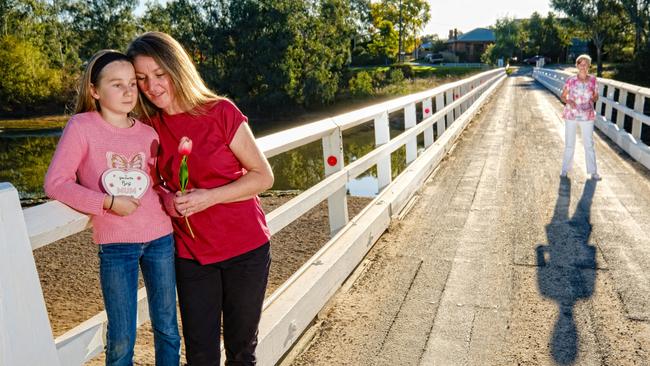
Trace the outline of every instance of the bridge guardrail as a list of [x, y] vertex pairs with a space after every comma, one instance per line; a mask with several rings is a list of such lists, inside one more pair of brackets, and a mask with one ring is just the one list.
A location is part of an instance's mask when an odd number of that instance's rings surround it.
[[[272, 235], [324, 200], [328, 200], [330, 230], [333, 238], [265, 301], [259, 336], [258, 357], [261, 364], [273, 364], [280, 359], [361, 260], [387, 227], [392, 217], [397, 214], [442, 158], [490, 94], [506, 77], [502, 68], [487, 71], [465, 79], [260, 138], [256, 140], [266, 156], [270, 157], [320, 139], [323, 145], [325, 179], [268, 214], [267, 219]], [[0, 365], [81, 365], [103, 351], [106, 326], [106, 312], [101, 312], [57, 338], [53, 338], [33, 257], [30, 251], [89, 228], [89, 218], [56, 201], [24, 209], [20, 207], [17, 191], [8, 183], [0, 183], [0, 269]], [[346, 183], [374, 166], [377, 167], [380, 193], [364, 210], [351, 221], [347, 213]], [[342, 131], [369, 122], [374, 124], [376, 149], [344, 167]], [[391, 153], [406, 145], [407, 169], [393, 181], [391, 171]], [[403, 109], [405, 131], [391, 140], [389, 132], [388, 114]], [[146, 293], [143, 287], [138, 294], [138, 326], [148, 320]], [[425, 149], [418, 155], [416, 138], [422, 133]], [[416, 104], [421, 104], [423, 120], [418, 123], [416, 119]], [[329, 166], [327, 157], [336, 157], [336, 164]], [[434, 126], [438, 137], [434, 142]]]
[[[603, 78], [598, 78], [598, 90], [599, 98], [596, 104], [596, 126], [612, 140], [636, 160], [650, 170], [650, 116], [644, 114], [644, 109], [650, 108], [650, 89], [631, 84]], [[565, 82], [572, 74], [556, 70], [540, 68], [534, 68], [533, 77], [559, 97]]]

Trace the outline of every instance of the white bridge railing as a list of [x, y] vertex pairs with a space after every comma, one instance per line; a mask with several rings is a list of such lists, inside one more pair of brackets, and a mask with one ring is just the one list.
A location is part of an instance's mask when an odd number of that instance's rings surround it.
[[[259, 333], [258, 357], [261, 365], [273, 365], [286, 353], [389, 225], [392, 218], [403, 209], [411, 197], [437, 165], [481, 106], [506, 77], [502, 67], [432, 89], [260, 138], [258, 142], [267, 158], [320, 139], [323, 145], [326, 178], [268, 214], [267, 219], [272, 233], [276, 233], [325, 199], [328, 203], [331, 240], [266, 300]], [[106, 323], [105, 311], [98, 314], [55, 339], [52, 334], [33, 257], [31, 251], [89, 228], [89, 218], [56, 201], [21, 210], [17, 191], [10, 183], [0, 183], [0, 365], [81, 365], [103, 351]], [[359, 215], [350, 221], [347, 214], [346, 183], [375, 165], [377, 169], [380, 193]], [[374, 122], [376, 149], [346, 166], [343, 163], [342, 131], [369, 122]], [[393, 180], [391, 176], [391, 153], [405, 145], [407, 168]], [[389, 113], [404, 112], [405, 131], [391, 140], [389, 132]], [[146, 294], [143, 288], [139, 293], [138, 325], [148, 320]], [[418, 154], [416, 138], [422, 133], [425, 149]], [[421, 104], [423, 120], [416, 123], [416, 104]], [[437, 138], [434, 142], [434, 127], [437, 131]]]
[[[650, 141], [650, 116], [644, 114], [645, 102], [650, 103], [650, 99], [646, 102], [650, 95], [650, 89], [609, 79], [598, 78], [598, 86], [599, 98], [596, 104], [596, 126], [631, 156], [650, 170], [650, 149], [648, 145]], [[573, 74], [555, 70], [540, 68], [535, 68], [533, 72], [534, 78], [558, 96], [560, 95], [565, 82]]]

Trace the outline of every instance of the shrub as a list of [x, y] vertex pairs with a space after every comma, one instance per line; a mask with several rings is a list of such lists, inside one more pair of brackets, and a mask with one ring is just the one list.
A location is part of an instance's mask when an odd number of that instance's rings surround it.
[[350, 79], [349, 84], [349, 88], [352, 95], [359, 96], [368, 96], [373, 94], [373, 89], [372, 78], [369, 73], [365, 71], [361, 71], [354, 77]]
[[386, 72], [380, 69], [376, 69], [374, 70], [373, 70], [371, 75], [372, 77], [373, 85], [376, 86], [381, 86], [385, 84], [386, 80]]
[[399, 64], [391, 66], [391, 70], [400, 70], [404, 78], [410, 78], [410, 79], [414, 77], [414, 72], [412, 66], [407, 64]]
[[391, 69], [389, 73], [388, 80], [390, 84], [401, 84], [404, 80], [405, 79], [404, 75], [400, 69]]

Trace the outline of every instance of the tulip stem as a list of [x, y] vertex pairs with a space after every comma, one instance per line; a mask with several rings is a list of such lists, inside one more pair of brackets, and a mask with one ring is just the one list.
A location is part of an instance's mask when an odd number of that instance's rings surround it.
[[187, 216], [185, 216], [185, 220], [188, 228], [193, 239], [194, 237], [195, 239], [195, 236], [192, 229]]

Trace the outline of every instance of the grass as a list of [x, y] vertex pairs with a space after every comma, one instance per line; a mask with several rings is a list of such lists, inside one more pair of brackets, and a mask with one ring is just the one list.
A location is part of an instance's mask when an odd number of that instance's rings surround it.
[[63, 128], [70, 116], [65, 115], [53, 115], [51, 116], [36, 117], [23, 119], [0, 119], [0, 130], [12, 130], [17, 129], [26, 130], [48, 129], [59, 128]]

